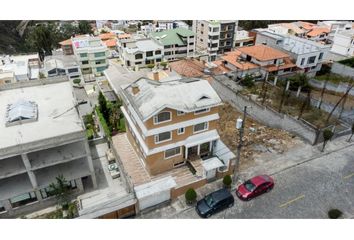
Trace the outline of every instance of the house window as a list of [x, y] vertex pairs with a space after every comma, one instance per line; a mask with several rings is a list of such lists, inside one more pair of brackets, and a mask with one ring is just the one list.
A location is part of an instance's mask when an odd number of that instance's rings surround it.
[[85, 65], [89, 63], [89, 61], [82, 61], [82, 64]]
[[156, 56], [157, 55], [160, 55], [162, 53], [160, 52], [162, 51], [159, 50], [155, 51]]
[[135, 59], [142, 59], [143, 57], [143, 55], [139, 53], [140, 54], [136, 54], [135, 57]]
[[210, 108], [203, 108], [205, 109], [196, 110], [194, 113], [195, 115], [200, 114], [205, 112], [209, 112], [210, 110]]
[[183, 127], [181, 129], [180, 127], [177, 131], [177, 134], [180, 135], [185, 133], [185, 128]]
[[97, 52], [99, 53], [94, 53], [95, 58], [99, 57], [103, 57], [106, 56], [105, 52]]
[[153, 51], [148, 51], [147, 53], [146, 51], [146, 56], [149, 57], [153, 56]]
[[321, 52], [319, 56], [319, 60], [321, 60], [323, 58], [323, 54], [325, 53]]
[[194, 42], [190, 42], [189, 45], [194, 45]]
[[72, 69], [68, 69], [68, 73], [73, 73], [78, 72], [78, 69], [76, 68], [70, 68]]
[[316, 56], [311, 56], [313, 57], [309, 57], [308, 60], [307, 64], [313, 64], [315, 62], [316, 58]]
[[176, 147], [176, 148], [169, 149], [165, 151], [165, 159], [173, 157], [181, 154], [181, 150], [180, 147]]
[[304, 65], [305, 59], [306, 58], [302, 58], [301, 60], [301, 64], [299, 65]]
[[200, 132], [208, 129], [208, 122], [204, 122], [202, 123], [201, 123], [194, 125], [193, 132], [194, 130], [194, 133]]
[[10, 199], [10, 202], [13, 208], [19, 207], [30, 203], [38, 201], [37, 200], [37, 198], [34, 192], [29, 192], [15, 197]]
[[101, 72], [107, 69], [105, 68], [107, 67], [97, 67], [96, 70], [97, 72]]
[[83, 58], [87, 57], [87, 53], [80, 53], [80, 57]]
[[154, 136], [155, 140], [155, 143], [159, 143], [171, 140], [171, 132], [165, 132], [158, 134]]
[[177, 116], [180, 116], [185, 114], [185, 112], [181, 111], [177, 111]]
[[95, 61], [95, 63], [96, 65], [101, 64], [105, 64], [105, 60], [101, 60], [103, 61]]
[[157, 124], [169, 121], [171, 121], [171, 112], [162, 112], [154, 116], [153, 120], [154, 124]]

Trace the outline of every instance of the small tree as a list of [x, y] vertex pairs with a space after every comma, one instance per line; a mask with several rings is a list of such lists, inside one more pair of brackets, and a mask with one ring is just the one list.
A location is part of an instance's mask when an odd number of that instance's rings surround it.
[[323, 136], [324, 140], [322, 149], [321, 151], [323, 152], [326, 145], [329, 140], [333, 137], [334, 133], [329, 129], [325, 129], [323, 132]]
[[223, 179], [223, 183], [225, 187], [229, 188], [230, 187], [232, 183], [232, 179], [230, 175], [225, 175]]
[[346, 141], [350, 142], [352, 137], [354, 134], [354, 122], [351, 127], [351, 134], [348, 140]]
[[74, 78], [73, 83], [79, 85], [81, 81], [81, 79], [75, 79]]
[[167, 62], [161, 62], [160, 65], [164, 68], [162, 69], [166, 69], [166, 68], [168, 64]]
[[192, 188], [190, 188], [186, 191], [185, 196], [186, 201], [188, 204], [192, 204], [197, 199], [197, 195], [196, 191]]
[[328, 211], [328, 217], [331, 219], [337, 219], [341, 216], [342, 216], [343, 213], [339, 210], [337, 209], [332, 209]]
[[155, 67], [155, 64], [148, 64], [146, 65], [148, 69], [149, 67], [151, 69]]
[[241, 80], [240, 84], [248, 88], [250, 88], [254, 86], [255, 85], [254, 83], [254, 79], [251, 75], [247, 74], [244, 78], [245, 79]]
[[99, 109], [106, 121], [108, 121], [109, 113], [109, 111], [106, 99], [102, 93], [101, 91], [99, 94], [98, 100], [99, 104]]
[[67, 210], [69, 203], [69, 190], [68, 183], [64, 177], [62, 176], [64, 175], [58, 175], [60, 176], [56, 177], [56, 183], [53, 183], [48, 186], [51, 188], [52, 192], [55, 196], [59, 205], [64, 209], [62, 210]]

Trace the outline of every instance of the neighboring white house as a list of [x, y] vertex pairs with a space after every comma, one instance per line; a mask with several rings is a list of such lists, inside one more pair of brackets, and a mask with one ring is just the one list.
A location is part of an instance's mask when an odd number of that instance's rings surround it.
[[151, 38], [164, 48], [164, 59], [171, 60], [193, 56], [195, 51], [195, 35], [193, 31], [183, 28], [178, 28], [174, 29], [152, 33], [150, 34]]
[[107, 46], [101, 41], [100, 37], [97, 37], [86, 35], [72, 38], [72, 44], [74, 53], [78, 61], [81, 68], [81, 72], [84, 74], [88, 74], [92, 73], [94, 74], [103, 72], [108, 66], [108, 60], [109, 52]]
[[314, 42], [314, 41], [294, 36], [286, 35], [276, 34], [265, 29], [258, 29], [256, 40], [256, 44], [262, 44], [270, 46], [278, 49], [284, 51], [289, 54], [299, 68], [303, 69], [306, 74], [310, 76], [315, 76], [316, 72], [320, 70], [323, 62], [326, 58], [327, 53], [329, 52], [330, 46]]
[[343, 30], [341, 31], [337, 31], [334, 36], [333, 43], [331, 50], [332, 53], [338, 54], [347, 57], [353, 57], [354, 55], [354, 30]]
[[29, 55], [7, 56], [0, 57], [0, 83], [2, 82], [7, 83], [21, 81], [35, 80], [39, 78], [39, 70], [40, 62], [38, 54], [33, 54]]
[[81, 70], [77, 60], [75, 56], [73, 55], [63, 55], [62, 52], [53, 52], [55, 53], [51, 56], [46, 56], [44, 60], [43, 69], [45, 73], [46, 77], [50, 77], [62, 75], [65, 75], [69, 77], [69, 79], [81, 79]]
[[136, 67], [134, 66], [143, 67], [149, 64], [155, 64], [161, 62], [163, 58], [163, 53], [164, 51], [163, 46], [151, 39], [143, 36], [138, 35], [134, 35], [127, 39], [118, 39], [118, 47], [119, 55], [124, 64], [128, 67]]
[[250, 33], [248, 31], [242, 30], [238, 30], [240, 31], [236, 31], [235, 35], [234, 44], [235, 47], [249, 46], [254, 44], [254, 37], [250, 36]]

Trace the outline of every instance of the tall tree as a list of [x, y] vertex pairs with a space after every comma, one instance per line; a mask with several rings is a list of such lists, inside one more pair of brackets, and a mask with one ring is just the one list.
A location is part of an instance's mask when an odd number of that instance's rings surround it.
[[93, 33], [92, 28], [89, 22], [85, 20], [81, 20], [80, 22], [79, 20], [79, 24], [78, 26], [80, 35], [81, 34], [91, 34]]
[[58, 29], [55, 24], [48, 22], [50, 23], [41, 23], [31, 27], [31, 28], [26, 39], [26, 43], [32, 51], [37, 51], [42, 62], [44, 58], [44, 56], [51, 55], [52, 55], [52, 50], [56, 47], [58, 43], [59, 37]]
[[106, 99], [101, 91], [100, 90], [98, 99], [99, 105], [99, 109], [106, 121], [109, 121], [109, 111]]
[[64, 175], [58, 175], [60, 176], [56, 177], [56, 182], [49, 185], [51, 186], [48, 186], [52, 189], [53, 193], [57, 199], [59, 205], [62, 206], [63, 209], [67, 209], [69, 204], [70, 199], [69, 198], [69, 188], [67, 180], [62, 176]]

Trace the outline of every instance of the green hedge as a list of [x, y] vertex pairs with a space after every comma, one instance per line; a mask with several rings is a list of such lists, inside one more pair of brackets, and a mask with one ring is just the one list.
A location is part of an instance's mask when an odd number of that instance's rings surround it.
[[119, 124], [119, 129], [118, 127], [119, 131], [124, 132], [126, 131], [125, 122], [125, 120], [123, 116], [121, 119], [120, 117]]
[[104, 118], [101, 112], [100, 112], [98, 107], [96, 107], [96, 112], [98, 116], [100, 122], [102, 126], [106, 136], [109, 138], [111, 137], [111, 132], [107, 124], [107, 123]]

